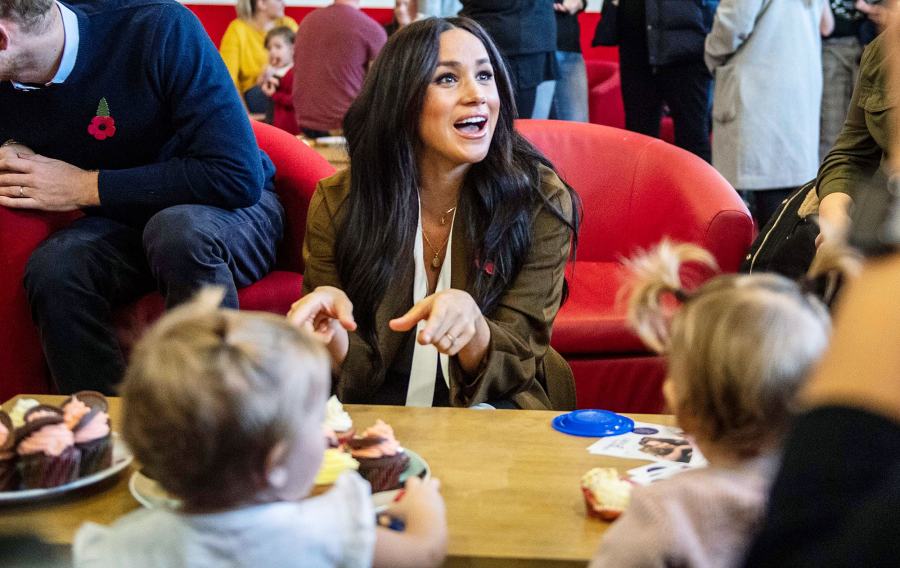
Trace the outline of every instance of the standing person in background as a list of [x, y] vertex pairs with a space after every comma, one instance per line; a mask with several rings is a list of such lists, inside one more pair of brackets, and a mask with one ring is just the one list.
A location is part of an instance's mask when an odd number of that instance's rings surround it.
[[314, 10], [303, 20], [296, 34], [293, 95], [297, 122], [302, 132], [310, 138], [327, 136], [334, 131], [340, 131], [345, 113], [360, 91], [370, 62], [374, 60], [386, 42], [387, 36], [384, 28], [359, 10], [359, 0], [335, 0], [332, 5]]
[[254, 114], [267, 113], [270, 103], [260, 87], [269, 77], [265, 72], [269, 58], [265, 45], [266, 32], [276, 27], [287, 26], [294, 32], [298, 27], [296, 21], [284, 15], [284, 0], [238, 0], [236, 10], [239, 17], [231, 22], [222, 38], [219, 50], [234, 84], [241, 94], [249, 112]]
[[296, 121], [292, 92], [293, 88], [294, 74], [293, 70], [295, 33], [289, 27], [280, 27], [271, 29], [266, 36], [265, 45], [270, 57], [269, 73], [270, 77], [262, 86], [263, 91], [271, 100], [273, 125], [294, 135], [298, 134], [299, 130]]
[[460, 15], [471, 18], [483, 26], [497, 45], [509, 70], [515, 97], [518, 118], [530, 118], [534, 116], [538, 86], [542, 83], [556, 80], [558, 74], [555, 56], [557, 39], [552, 3], [548, 0], [464, 0]]
[[556, 58], [559, 69], [550, 117], [555, 119], [588, 122], [588, 87], [585, 63], [581, 53], [579, 15], [586, 8], [587, 0], [565, 0], [554, 4], [557, 29], [557, 45]]
[[419, 11], [427, 17], [454, 17], [462, 10], [462, 3], [458, 0], [419, 0]]
[[704, 40], [710, 29], [718, 0], [686, 0], [668, 3], [666, 11], [661, 9], [659, 3], [651, 0], [627, 0], [619, 3], [617, 21], [622, 91], [627, 129], [658, 138], [663, 105], [667, 105], [673, 117], [675, 144], [710, 162], [709, 121], [709, 104], [711, 77], [703, 62]]
[[711, 32], [706, 40], [706, 64], [715, 75], [713, 107], [713, 166], [742, 194], [758, 224], [762, 226], [791, 191], [815, 176], [818, 164], [819, 123], [822, 91], [820, 23], [824, 5], [823, 0], [723, 0], [719, 6]]
[[836, 140], [844, 123], [858, 72], [863, 48], [859, 38], [861, 25], [865, 18], [854, 6], [854, 0], [828, 0], [825, 9], [825, 15], [831, 14], [831, 25], [829, 30], [823, 26], [822, 59], [823, 79], [819, 147], [819, 161], [823, 160]]

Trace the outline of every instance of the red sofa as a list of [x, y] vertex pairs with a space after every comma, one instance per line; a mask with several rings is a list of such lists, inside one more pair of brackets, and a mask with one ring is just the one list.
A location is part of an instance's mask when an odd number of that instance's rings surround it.
[[[36, 330], [31, 321], [22, 281], [25, 264], [34, 248], [45, 238], [77, 217], [79, 213], [60, 215], [13, 210], [0, 207], [0, 323], [0, 402], [20, 393], [48, 393], [50, 384]], [[276, 269], [258, 282], [239, 291], [240, 304], [247, 309], [286, 313], [291, 303], [300, 296], [302, 265], [301, 252], [308, 204], [317, 182], [334, 172], [332, 166], [313, 150], [286, 132], [255, 121], [253, 127], [259, 144], [268, 154], [276, 165], [275, 186], [286, 212], [285, 235], [279, 251]], [[151, 294], [117, 312], [118, 328], [123, 342], [127, 344], [151, 321], [163, 311], [163, 302], [160, 294]]]
[[[519, 120], [516, 127], [554, 163], [563, 178], [575, 188], [583, 202], [584, 214], [576, 260], [570, 268], [570, 295], [555, 321], [551, 344], [570, 362], [575, 375], [578, 406], [637, 412], [660, 412], [663, 403], [660, 388], [664, 373], [663, 359], [651, 355], [634, 334], [625, 327], [625, 307], [617, 300], [626, 278], [622, 259], [652, 246], [666, 236], [679, 241], [696, 243], [711, 251], [724, 271], [736, 271], [754, 235], [754, 225], [745, 206], [728, 182], [706, 162], [683, 150], [650, 137], [600, 125], [536, 120]], [[694, 274], [695, 280], [708, 275]]]
[[[621, 88], [621, 80], [618, 61], [594, 59], [596, 60], [586, 60], [589, 96], [589, 119], [591, 123], [625, 129], [625, 114]], [[671, 116], [663, 116], [660, 125], [660, 138], [669, 143], [674, 143], [674, 126]]]

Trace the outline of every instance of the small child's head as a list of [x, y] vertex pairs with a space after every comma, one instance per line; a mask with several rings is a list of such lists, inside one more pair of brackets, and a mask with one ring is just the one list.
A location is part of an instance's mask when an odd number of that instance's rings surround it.
[[272, 29], [266, 34], [264, 43], [269, 55], [269, 64], [274, 67], [284, 67], [293, 63], [294, 51], [295, 32], [286, 26], [280, 26]]
[[221, 291], [208, 288], [193, 301], [172, 311], [151, 328], [136, 346], [122, 386], [124, 437], [139, 461], [164, 489], [182, 500], [185, 510], [221, 510], [253, 502], [298, 499], [308, 494], [325, 450], [321, 430], [330, 378], [328, 360], [320, 344], [276, 315], [220, 309]]
[[[789, 423], [795, 397], [805, 378], [828, 344], [830, 332], [830, 320], [826, 308], [815, 296], [803, 292], [798, 284], [784, 277], [773, 274], [750, 275], [732, 274], [715, 277], [690, 293], [683, 291], [680, 274], [683, 262], [696, 262], [714, 269], [716, 264], [709, 252], [692, 245], [677, 245], [664, 241], [655, 250], [630, 262], [637, 279], [629, 304], [629, 323], [649, 347], [668, 356], [668, 373], [664, 389], [667, 401], [682, 427], [702, 443], [713, 444], [721, 451], [740, 458], [752, 457], [779, 441]], [[663, 300], [667, 294], [683, 303], [673, 314], [671, 304]]]

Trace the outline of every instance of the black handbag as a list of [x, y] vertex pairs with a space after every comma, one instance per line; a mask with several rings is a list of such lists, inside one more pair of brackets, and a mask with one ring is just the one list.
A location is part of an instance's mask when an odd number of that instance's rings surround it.
[[601, 18], [597, 25], [591, 45], [594, 47], [599, 46], [616, 46], [619, 42], [617, 26], [617, 12], [619, 0], [603, 0], [601, 11]]
[[817, 250], [815, 241], [820, 229], [815, 215], [805, 215], [801, 210], [804, 205], [809, 206], [808, 200], [814, 197], [816, 180], [812, 180], [794, 191], [783, 203], [762, 229], [752, 244], [739, 270], [744, 273], [773, 272], [781, 274], [791, 279], [798, 279], [805, 275], [811, 264]]

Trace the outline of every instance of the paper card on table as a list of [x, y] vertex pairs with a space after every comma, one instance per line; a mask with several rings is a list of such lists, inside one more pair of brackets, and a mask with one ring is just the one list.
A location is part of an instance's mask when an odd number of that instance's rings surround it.
[[631, 469], [627, 472], [630, 480], [637, 485], [649, 485], [653, 483], [667, 479], [679, 473], [692, 469], [691, 465], [678, 462], [672, 462], [668, 463], [660, 462], [655, 462]]
[[698, 449], [685, 436], [683, 431], [678, 428], [649, 423], [635, 422], [634, 428], [632, 432], [616, 436], [601, 438], [587, 449], [592, 454], [605, 455], [624, 458], [650, 460], [658, 462], [674, 462], [687, 464], [691, 467], [699, 467], [706, 466], [707, 462]]

